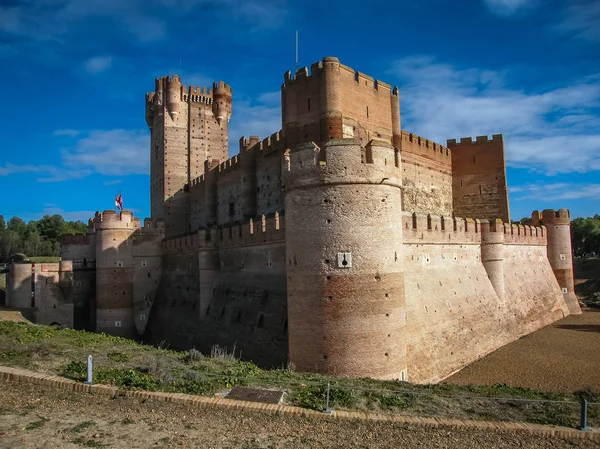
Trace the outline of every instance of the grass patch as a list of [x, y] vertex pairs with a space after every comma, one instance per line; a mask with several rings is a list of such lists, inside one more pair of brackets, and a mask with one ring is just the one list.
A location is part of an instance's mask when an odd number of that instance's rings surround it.
[[[371, 379], [348, 379], [309, 373], [301, 373], [288, 369], [263, 370], [251, 362], [241, 361], [235, 357], [235, 351], [214, 347], [211, 357], [194, 350], [180, 352], [144, 345], [122, 338], [70, 329], [63, 329], [12, 322], [0, 322], [0, 362], [4, 365], [27, 368], [42, 372], [61, 375], [80, 382], [87, 379], [86, 357], [91, 354], [94, 362], [93, 381], [100, 384], [112, 384], [122, 389], [178, 392], [211, 396], [236, 386], [275, 388], [285, 390], [287, 403], [315, 410], [323, 410], [326, 405], [327, 383], [331, 384], [329, 407], [335, 409], [397, 413], [424, 416], [439, 416], [463, 419], [478, 419], [516, 421], [573, 426], [578, 423], [580, 398], [597, 399], [597, 392], [592, 390], [581, 391], [578, 395], [550, 393], [533, 389], [512, 387], [502, 384], [490, 386], [457, 386], [448, 384], [416, 385], [398, 381], [383, 381]], [[519, 399], [528, 399], [559, 402], [524, 402]], [[596, 410], [590, 410], [590, 418], [598, 419]]]
[[72, 440], [71, 442], [85, 447], [98, 448], [106, 447], [106, 445], [101, 443], [101, 442], [91, 439], [86, 439], [85, 437], [81, 436]]
[[49, 419], [42, 418], [41, 420], [33, 422], [25, 426], [25, 430], [29, 431], [38, 429], [44, 426], [47, 420]]
[[85, 421], [78, 424], [69, 430], [69, 432], [76, 433], [80, 433], [87, 428], [95, 426], [97, 424], [93, 421]]
[[29, 257], [28, 256], [27, 261], [31, 263], [57, 263], [61, 261], [61, 257], [59, 256], [32, 256], [34, 257]]

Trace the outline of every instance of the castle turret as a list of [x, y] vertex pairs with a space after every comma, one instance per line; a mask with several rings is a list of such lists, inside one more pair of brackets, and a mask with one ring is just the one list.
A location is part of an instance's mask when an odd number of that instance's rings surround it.
[[342, 88], [340, 80], [340, 63], [337, 57], [325, 57], [322, 62], [322, 68], [320, 80], [320, 92], [321, 110], [320, 118], [321, 138], [323, 142], [333, 138], [338, 139], [343, 137], [342, 122]]
[[165, 78], [166, 90], [166, 108], [168, 113], [172, 120], [176, 120], [177, 116], [179, 112], [181, 100], [181, 85], [180, 78], [176, 75], [174, 75], [170, 78]]
[[232, 111], [232, 90], [228, 85], [221, 81], [213, 83], [213, 95], [212, 110], [219, 126], [223, 126], [227, 125], [230, 119]]
[[402, 171], [389, 142], [371, 141], [365, 149], [366, 161], [361, 158], [363, 150], [355, 139], [338, 139], [327, 142], [321, 150], [313, 143], [301, 144], [291, 151], [286, 180], [286, 239], [289, 359], [299, 370], [322, 372], [345, 376], [406, 379], [406, 339], [402, 332], [405, 325], [405, 308], [402, 249], [401, 185]]
[[532, 225], [537, 226], [541, 223], [546, 226], [548, 238], [547, 248], [549, 261], [559, 285], [561, 288], [567, 305], [571, 314], [579, 314], [581, 311], [574, 289], [574, 276], [570, 224], [571, 223], [569, 211], [566, 209], [560, 209], [557, 211], [550, 209], [546, 209], [540, 215], [539, 211], [532, 212]]
[[35, 265], [30, 263], [13, 263], [9, 265], [9, 272], [7, 278], [6, 303], [7, 307], [19, 309], [26, 309], [35, 307], [34, 287], [35, 277]]
[[392, 143], [395, 148], [401, 149], [402, 136], [401, 133], [401, 123], [400, 106], [399, 89], [395, 86], [392, 91], [391, 98], [392, 129]]
[[504, 276], [504, 232], [503, 223], [499, 218], [491, 223], [487, 220], [480, 220], [480, 227], [482, 240], [481, 243], [481, 260], [492, 285], [500, 300], [503, 301], [505, 293]]
[[147, 93], [146, 95], [145, 112], [145, 117], [147, 125], [150, 130], [152, 130], [154, 121], [154, 98], [155, 94], [153, 93]]
[[96, 285], [97, 289], [96, 308], [96, 331], [118, 336], [131, 337], [135, 336], [135, 331], [133, 315], [133, 253], [132, 234], [134, 230], [133, 213], [124, 210], [119, 216], [112, 210], [106, 210], [101, 214], [97, 212], [93, 223], [96, 231]]

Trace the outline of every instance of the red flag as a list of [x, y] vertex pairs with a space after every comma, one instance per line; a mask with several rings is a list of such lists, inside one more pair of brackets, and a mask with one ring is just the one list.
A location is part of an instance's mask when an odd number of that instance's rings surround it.
[[123, 208], [123, 204], [122, 195], [119, 193], [115, 200], [115, 204], [117, 208], [119, 208], [122, 212]]

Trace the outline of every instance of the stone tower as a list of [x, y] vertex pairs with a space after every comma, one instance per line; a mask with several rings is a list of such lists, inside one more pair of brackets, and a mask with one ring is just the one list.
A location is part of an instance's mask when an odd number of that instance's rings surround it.
[[343, 64], [336, 57], [326, 57], [311, 66], [310, 73], [307, 67], [298, 69], [293, 77], [289, 70], [284, 76], [284, 84], [282, 88], [282, 124], [287, 143], [291, 148], [298, 143], [313, 141], [321, 146], [330, 139], [351, 138], [358, 140], [363, 147], [371, 140], [381, 140], [392, 144], [399, 149], [401, 144], [401, 131], [399, 93], [398, 89], [355, 70]]
[[205, 160], [222, 162], [228, 158], [228, 125], [232, 109], [232, 90], [225, 82], [217, 82], [209, 89], [203, 87], [183, 86], [178, 76], [156, 78], [155, 91], [146, 95], [146, 119], [151, 135], [151, 215], [153, 219], [165, 220], [165, 233], [167, 237], [190, 232], [190, 207], [188, 195], [190, 181], [197, 178], [205, 173]]
[[106, 210], [102, 213], [97, 212], [94, 221], [96, 239], [96, 332], [104, 332], [108, 334], [131, 338], [135, 336], [135, 330], [133, 312], [133, 248], [132, 237], [136, 224], [133, 220], [133, 214], [128, 211], [123, 211], [118, 216], [114, 210]]
[[402, 248], [401, 184], [402, 172], [398, 151], [385, 141], [371, 141], [363, 148], [356, 139], [331, 139], [321, 149], [313, 143], [301, 144], [292, 149], [287, 162], [285, 206], [286, 214], [286, 259], [287, 267], [289, 359], [301, 371], [314, 371], [349, 376], [406, 379], [406, 341], [402, 331], [406, 321]]
[[574, 289], [574, 276], [573, 259], [571, 242], [570, 215], [569, 210], [565, 209], [560, 209], [556, 211], [549, 209], [542, 212], [536, 211], [532, 212], [532, 224], [535, 226], [542, 224], [546, 226], [548, 238], [548, 243], [547, 248], [549, 261], [558, 282], [560, 286], [567, 305], [571, 314], [579, 314], [581, 311]]

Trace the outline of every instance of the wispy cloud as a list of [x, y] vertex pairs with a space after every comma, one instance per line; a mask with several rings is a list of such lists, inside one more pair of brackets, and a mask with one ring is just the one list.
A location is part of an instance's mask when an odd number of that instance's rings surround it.
[[210, 13], [222, 13], [220, 20], [231, 20], [242, 19], [249, 28], [257, 27], [272, 28], [281, 26], [282, 18], [285, 13], [285, 2], [280, 0], [149, 0], [37, 0], [16, 2], [14, 6], [0, 6], [0, 31], [24, 39], [42, 41], [60, 41], [71, 31], [73, 26], [89, 20], [105, 20], [133, 36], [139, 41], [144, 42], [154, 41], [162, 38], [168, 33], [170, 24], [178, 23], [180, 19], [193, 18], [196, 13], [208, 17]]
[[93, 57], [87, 60], [84, 64], [84, 68], [88, 73], [95, 74], [103, 72], [107, 70], [111, 67], [112, 63], [112, 57], [108, 56], [96, 56], [98, 57]]
[[524, 167], [550, 174], [600, 170], [600, 116], [598, 112], [600, 105], [600, 76], [596, 75], [576, 80], [565, 87], [528, 92], [509, 86], [509, 72], [498, 72], [480, 69], [465, 69], [438, 62], [430, 57], [409, 57], [396, 62], [391, 70], [401, 81], [403, 127], [443, 143], [449, 138], [502, 133], [505, 137], [508, 165]]
[[279, 102], [275, 102], [271, 93], [267, 93], [258, 96], [257, 102], [252, 102], [246, 99], [238, 99], [234, 98], [234, 106], [229, 128], [229, 154], [232, 155], [239, 152], [239, 139], [243, 136], [257, 135], [263, 138], [267, 137], [281, 129], [281, 111]]
[[486, 7], [494, 14], [503, 17], [511, 16], [522, 12], [530, 10], [538, 5], [536, 0], [483, 0]]
[[57, 129], [59, 130], [55, 130], [53, 134], [56, 136], [63, 136], [74, 137], [80, 134], [80, 130], [68, 129]]
[[[62, 208], [55, 205], [50, 205], [53, 207], [45, 207], [42, 212], [31, 214], [31, 219], [35, 220], [40, 218], [46, 215], [59, 215], [63, 217], [65, 221], [81, 221], [87, 223], [88, 219], [94, 217], [95, 211], [86, 210], [82, 211], [66, 211]], [[44, 206], [50, 206], [49, 204]]]
[[[149, 138], [146, 130], [97, 130], [88, 132], [66, 129], [55, 131], [54, 135], [70, 137], [72, 143], [61, 150], [60, 165], [37, 165], [31, 164], [19, 165], [8, 163], [0, 167], [0, 176], [6, 176], [15, 174], [32, 173], [37, 174], [36, 182], [57, 182], [84, 178], [93, 174], [98, 174], [112, 176], [119, 176], [133, 174], [147, 174], [149, 170]], [[106, 185], [121, 183], [121, 179], [105, 182]]]
[[562, 15], [563, 19], [556, 25], [555, 29], [560, 32], [573, 34], [574, 37], [596, 42], [600, 41], [600, 3], [596, 0], [580, 0], [571, 2], [566, 8]]
[[87, 133], [84, 137], [77, 139], [73, 147], [64, 149], [61, 156], [64, 166], [72, 170], [79, 169], [88, 170], [94, 173], [117, 176], [132, 174], [147, 174], [149, 170], [149, 140], [148, 131], [116, 129], [114, 130], [98, 130]]
[[600, 184], [583, 184], [561, 183], [537, 185], [539, 184], [529, 184], [521, 186], [517, 186], [510, 189], [510, 192], [515, 194], [514, 199], [518, 201], [534, 199], [540, 202], [552, 202], [568, 200], [579, 200], [583, 199], [592, 200], [600, 200]]
[[105, 186], [108, 186], [120, 184], [122, 183], [122, 180], [118, 179], [119, 180], [115, 180], [103, 182], [104, 187]]

